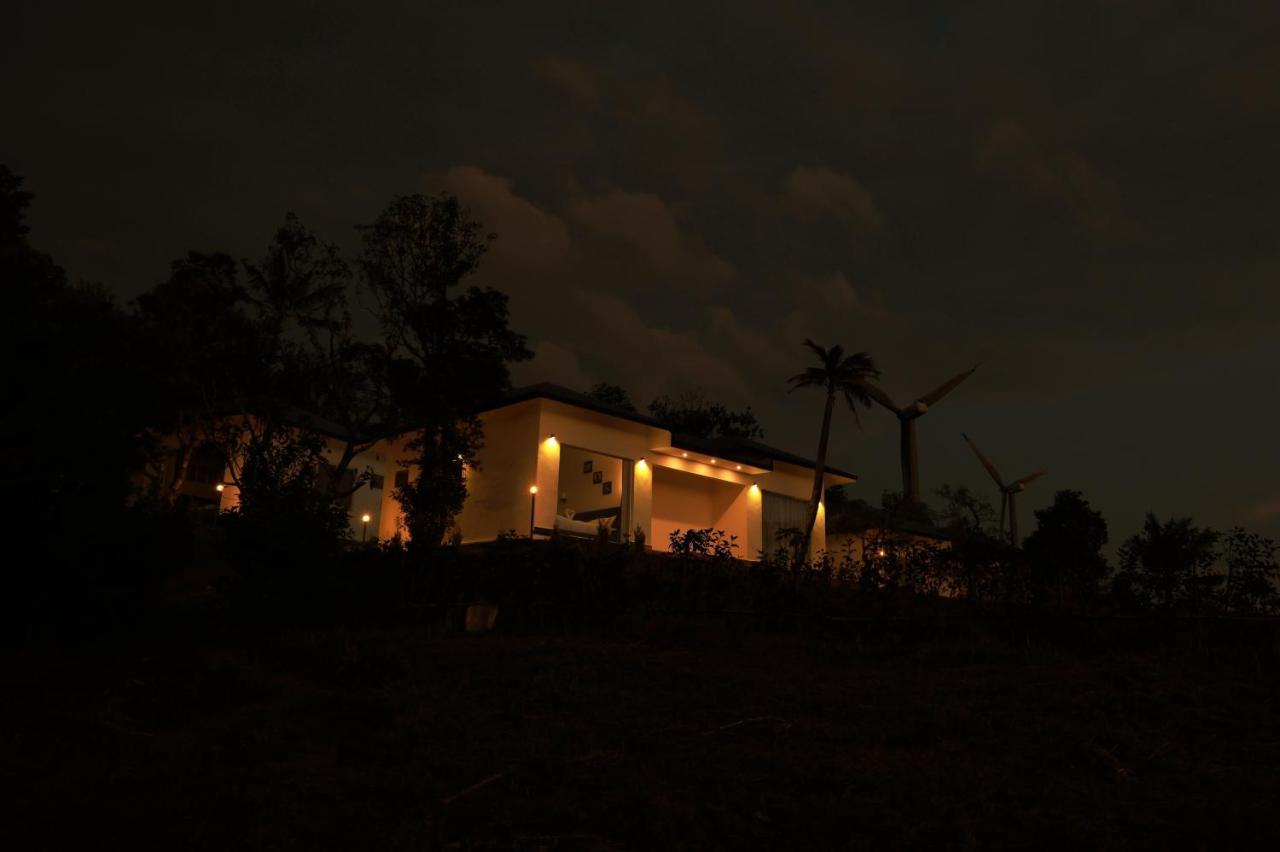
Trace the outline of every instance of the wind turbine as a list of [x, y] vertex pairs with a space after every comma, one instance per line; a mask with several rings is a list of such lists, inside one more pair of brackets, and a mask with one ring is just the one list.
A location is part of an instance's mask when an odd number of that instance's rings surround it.
[[1000, 531], [1004, 532], [1005, 513], [1008, 509], [1010, 543], [1017, 548], [1018, 534], [1015, 499], [1017, 494], [1024, 490], [1028, 484], [1046, 473], [1045, 469], [1035, 472], [1006, 485], [992, 462], [984, 455], [967, 435], [962, 433], [965, 440], [996, 483], [1002, 495], [1001, 508]]
[[866, 390], [870, 397], [895, 414], [900, 422], [900, 454], [904, 500], [908, 503], [917, 505], [920, 501], [920, 492], [916, 430], [915, 421], [977, 370], [976, 366], [963, 372], [929, 393], [920, 397], [908, 406], [900, 407], [879, 386], [867, 385]]

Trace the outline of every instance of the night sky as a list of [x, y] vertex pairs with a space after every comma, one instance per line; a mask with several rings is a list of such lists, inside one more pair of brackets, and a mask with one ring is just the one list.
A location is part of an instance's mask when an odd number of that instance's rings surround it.
[[[959, 436], [966, 430], [1010, 479], [1044, 466], [1050, 470], [1021, 500], [1024, 530], [1057, 488], [1080, 489], [1109, 519], [1113, 544], [1135, 531], [1145, 510], [1224, 527], [1236, 522], [1280, 538], [1280, 341], [1280, 4], [1149, 2], [876, 3], [860, 13], [841, 3], [678, 2], [628, 5], [508, 3], [168, 3], [132, 13], [119, 4], [26, 3], [5, 12], [0, 159], [28, 179], [34, 240], [76, 276], [108, 285], [124, 303], [163, 277], [169, 260], [194, 247], [256, 258], [288, 209], [324, 236], [355, 250], [355, 230], [397, 193], [451, 190], [499, 235], [482, 277], [511, 295], [513, 322], [539, 354], [515, 380], [623, 384], [638, 401], [696, 386], [731, 405], [752, 404], [773, 444], [811, 454], [823, 405], [818, 394], [786, 394], [784, 379], [808, 364], [803, 338], [873, 352], [890, 394], [904, 403], [978, 361], [980, 371], [920, 423], [922, 485], [927, 494], [946, 481], [997, 494]], [[860, 433], [846, 411], [836, 421], [832, 462], [862, 473], [861, 497], [899, 486], [896, 419], [876, 408]]]

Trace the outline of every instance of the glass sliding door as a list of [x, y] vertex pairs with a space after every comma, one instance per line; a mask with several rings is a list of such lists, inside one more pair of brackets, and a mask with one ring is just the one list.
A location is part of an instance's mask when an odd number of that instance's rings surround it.
[[808, 502], [803, 500], [764, 491], [762, 502], [762, 547], [767, 554], [786, 547], [787, 541], [779, 541], [779, 533], [792, 530], [799, 531], [804, 527], [807, 516]]
[[559, 534], [575, 537], [599, 537], [603, 533], [609, 541], [622, 542], [631, 520], [632, 462], [584, 448], [561, 444], [555, 531]]

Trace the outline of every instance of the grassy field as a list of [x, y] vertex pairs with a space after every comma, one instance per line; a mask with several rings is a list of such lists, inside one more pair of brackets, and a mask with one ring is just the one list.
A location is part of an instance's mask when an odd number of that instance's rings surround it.
[[4, 828], [22, 841], [6, 848], [333, 849], [631, 849], [1079, 846], [1112, 848], [1270, 846], [1280, 843], [1280, 690], [1273, 675], [1249, 671], [1215, 672], [1145, 656], [1072, 655], [983, 644], [897, 648], [757, 635], [731, 640], [715, 625], [655, 626], [623, 636], [556, 637], [439, 635], [422, 629], [295, 631], [253, 641], [224, 639], [165, 647], [10, 655], [3, 662], [3, 780], [16, 815]]

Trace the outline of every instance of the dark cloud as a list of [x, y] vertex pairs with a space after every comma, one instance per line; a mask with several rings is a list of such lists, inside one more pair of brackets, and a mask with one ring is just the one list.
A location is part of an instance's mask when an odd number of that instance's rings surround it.
[[[1275, 487], [1280, 461], [1270, 449], [1280, 409], [1273, 366], [1280, 360], [1280, 203], [1275, 152], [1280, 142], [1280, 61], [1272, 43], [1280, 11], [1273, 3], [1003, 2], [859, 5], [804, 1], [788, 3], [569, 4], [557, 15], [535, 4], [228, 3], [211, 10], [160, 5], [131, 17], [116, 7], [22, 7], [0, 64], [10, 85], [0, 151], [38, 193], [34, 236], [72, 271], [131, 297], [161, 276], [169, 259], [194, 246], [255, 255], [286, 209], [353, 249], [354, 229], [396, 192], [456, 191], [499, 236], [482, 275], [512, 295], [513, 316], [539, 353], [522, 377], [626, 383], [638, 397], [694, 386], [760, 411], [772, 439], [802, 451], [814, 440], [820, 399], [785, 393], [783, 380], [803, 362], [803, 337], [874, 352], [896, 397], [922, 392], [978, 360], [982, 369], [920, 425], [926, 488], [948, 481], [985, 482], [957, 436], [968, 429], [1006, 470], [1050, 467], [1026, 504], [1033, 509], [1060, 487], [1082, 488], [1111, 518], [1117, 537], [1135, 528], [1143, 511], [1192, 513], [1205, 523], [1246, 522], [1280, 535]], [[835, 440], [838, 461], [863, 472], [867, 492], [896, 485], [895, 424], [871, 412], [861, 433], [844, 417]]]

